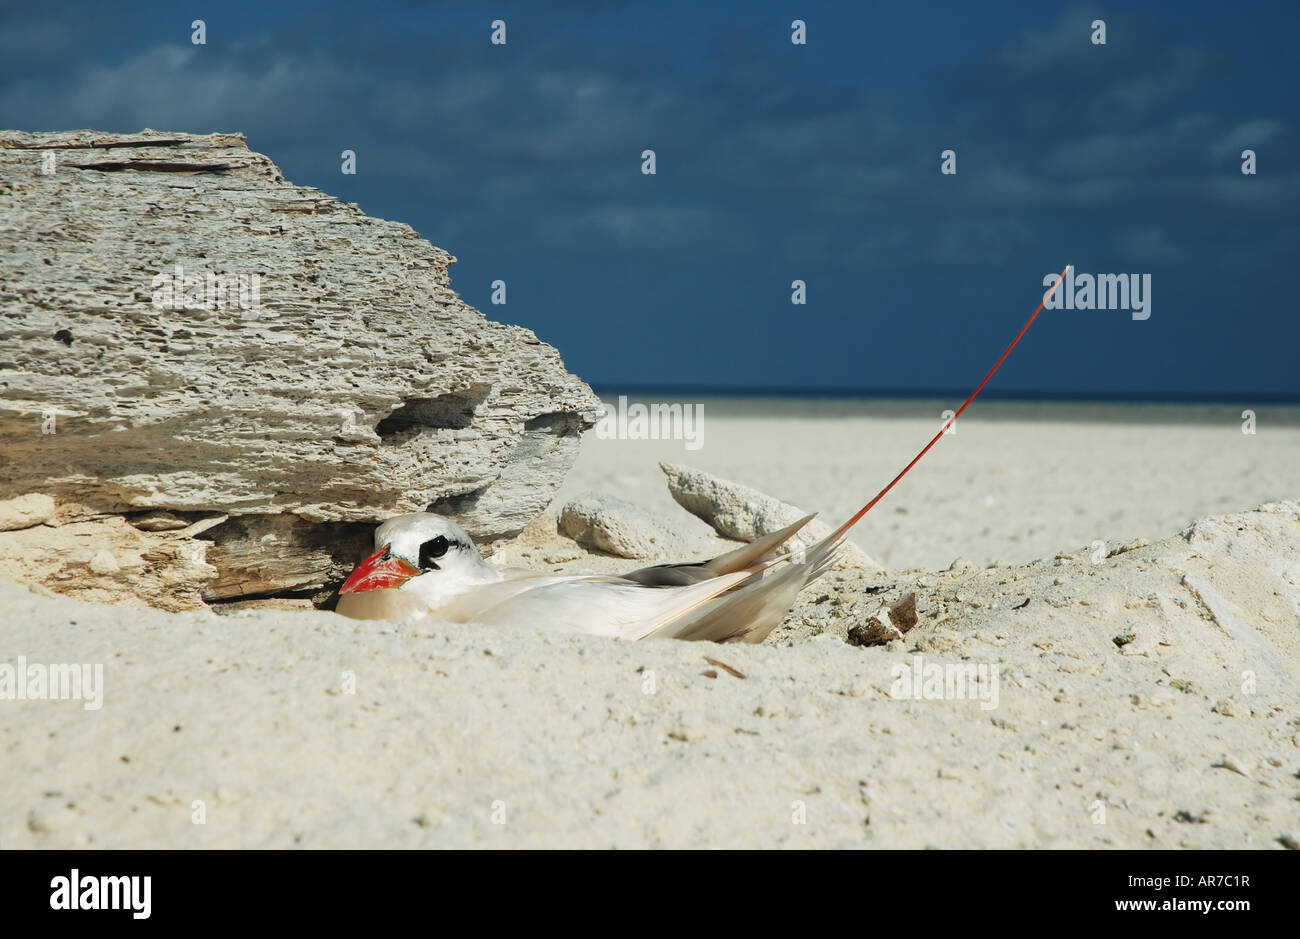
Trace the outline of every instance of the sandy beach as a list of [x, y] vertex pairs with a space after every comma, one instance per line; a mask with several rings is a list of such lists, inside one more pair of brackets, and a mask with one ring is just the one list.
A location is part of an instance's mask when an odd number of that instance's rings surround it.
[[[1263, 406], [1063, 405], [981, 401], [855, 532], [854, 540], [881, 568], [839, 569], [805, 590], [785, 623], [761, 646], [629, 641], [434, 622], [355, 622], [328, 612], [256, 609], [170, 613], [144, 607], [83, 604], [2, 581], [7, 662], [102, 664], [98, 700], [0, 700], [0, 847], [395, 847], [1296, 848], [1300, 835], [1300, 449], [1300, 409]], [[590, 431], [554, 505], [498, 556], [537, 568], [611, 570], [639, 565], [586, 550], [555, 531], [556, 508], [590, 489], [632, 501], [666, 519], [702, 552], [727, 544], [671, 500], [658, 462], [686, 463], [840, 521], [876, 492], [939, 427], [947, 403], [703, 398], [703, 445], [688, 452], [682, 440], [601, 440]], [[852, 628], [914, 592], [919, 622], [904, 638], [868, 648], [846, 642]], [[1256, 434], [1242, 434], [1242, 410], [1256, 412]]]
[[[984, 565], [999, 560], [1022, 563], [1097, 539], [1120, 541], [1173, 534], [1201, 516], [1252, 507], [1266, 501], [1296, 497], [1300, 488], [1300, 408], [1259, 405], [1199, 405], [1014, 402], [981, 399], [911, 474], [855, 530], [853, 540], [886, 567], [944, 567], [960, 556]], [[944, 424], [944, 411], [959, 406], [960, 400], [927, 401], [830, 399], [688, 398], [703, 407], [702, 447], [692, 452], [680, 440], [603, 440], [589, 433], [560, 498], [592, 488], [684, 516], [666, 491], [658, 462], [685, 463], [756, 488], [839, 523], [888, 482]], [[631, 394], [628, 401], [680, 401], [680, 395]], [[1242, 434], [1242, 410], [1256, 414], [1256, 434]], [[618, 396], [603, 396], [612, 407]]]

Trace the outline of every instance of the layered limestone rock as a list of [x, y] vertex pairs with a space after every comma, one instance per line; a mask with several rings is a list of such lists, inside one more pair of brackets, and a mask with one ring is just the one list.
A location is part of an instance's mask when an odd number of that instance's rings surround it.
[[353, 548], [322, 549], [323, 532], [364, 543], [364, 529], [387, 516], [430, 508], [452, 514], [482, 543], [515, 534], [550, 502], [600, 404], [587, 386], [565, 370], [557, 352], [526, 329], [490, 322], [451, 290], [447, 267], [456, 260], [403, 224], [372, 218], [318, 190], [289, 184], [269, 158], [247, 150], [243, 135], [0, 132], [0, 500], [40, 494], [58, 502], [58, 522], [144, 516], [153, 509], [176, 513], [177, 529], [132, 528], [141, 538], [175, 541], [175, 532], [219, 513], [228, 519], [193, 536], [200, 564], [216, 565], [203, 589], [216, 597], [315, 589], [326, 583]]

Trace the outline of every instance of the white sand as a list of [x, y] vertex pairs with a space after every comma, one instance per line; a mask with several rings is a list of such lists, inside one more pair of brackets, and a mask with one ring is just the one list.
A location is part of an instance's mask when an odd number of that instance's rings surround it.
[[[1251, 405], [1213, 406], [1041, 404], [980, 400], [971, 405], [953, 435], [945, 437], [857, 528], [853, 539], [885, 567], [944, 567], [960, 555], [982, 564], [1000, 559], [1021, 563], [1098, 539], [1120, 541], [1171, 534], [1199, 517], [1300, 495], [1300, 409]], [[682, 441], [602, 440], [590, 433], [559, 498], [591, 487], [679, 514], [665, 487], [659, 461], [682, 463], [749, 485], [839, 523], [883, 487], [943, 425], [942, 412], [961, 401], [921, 402], [702, 398], [704, 421], [703, 447], [690, 452]], [[1256, 435], [1243, 435], [1241, 411], [1256, 411]], [[681, 399], [629, 394], [630, 402]]]
[[[1217, 409], [1214, 423], [1186, 423], [1184, 409], [1147, 424], [1008, 419], [987, 405], [972, 414], [869, 518], [857, 541], [888, 568], [883, 577], [843, 572], [806, 591], [788, 623], [763, 647], [628, 642], [464, 626], [354, 622], [330, 614], [263, 611], [221, 615], [85, 605], [0, 582], [5, 618], [0, 663], [103, 663], [103, 708], [89, 712], [77, 701], [0, 701], [0, 847], [470, 846], [1275, 847], [1300, 836], [1300, 512], [1295, 501], [1246, 512], [1260, 502], [1300, 496], [1300, 432], [1295, 413], [1259, 408], [1259, 434], [1243, 437], [1238, 408]], [[851, 511], [908, 460], [940, 418], [847, 416], [848, 401], [782, 419], [706, 401], [705, 447], [688, 454], [679, 442], [589, 441], [566, 491], [594, 487], [675, 513], [656, 463], [663, 458], [698, 466], [835, 517]], [[891, 698], [895, 668], [916, 662], [996, 668], [998, 700]], [[915, 590], [921, 621], [905, 640], [874, 648], [854, 648], [838, 638], [879, 605]], [[1094, 538], [1113, 551], [1140, 535], [1152, 544], [1094, 560]], [[1197, 516], [1227, 511], [1241, 514], [1200, 524], [1188, 540], [1178, 531]], [[355, 675], [356, 694], [340, 693], [345, 671]], [[708, 655], [745, 674], [743, 680], [704, 660]], [[204, 803], [205, 824], [193, 824], [195, 799]], [[959, 554], [976, 562], [944, 571]]]

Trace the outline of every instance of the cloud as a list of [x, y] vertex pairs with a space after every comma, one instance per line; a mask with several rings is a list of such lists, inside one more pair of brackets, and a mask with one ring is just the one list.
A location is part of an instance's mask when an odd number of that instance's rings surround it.
[[1118, 238], [1117, 245], [1124, 254], [1139, 262], [1161, 262], [1178, 259], [1183, 253], [1171, 244], [1164, 228], [1156, 225], [1131, 228], [1125, 231]]
[[[69, 25], [38, 9], [1, 32], [0, 122], [17, 127], [244, 131], [299, 184], [317, 185], [378, 214], [409, 222], [474, 267], [471, 282], [485, 281], [483, 267], [529, 271], [534, 281], [582, 276], [592, 292], [575, 321], [608, 303], [610, 281], [657, 283], [661, 273], [727, 268], [713, 285], [682, 275], [701, 305], [757, 282], [815, 279], [818, 299], [954, 272], [967, 291], [978, 277], [1055, 268], [1058, 258], [1120, 271], [1127, 264], [1176, 265], [1189, 283], [1210, 284], [1226, 270], [1250, 284], [1284, 264], [1300, 205], [1293, 121], [1254, 99], [1242, 110], [1243, 78], [1223, 71], [1223, 53], [1170, 39], [1148, 23], [1079, 7], [1033, 29], [1012, 18], [993, 48], [945, 35], [916, 52], [905, 81], [841, 50], [820, 59], [831, 20], [809, 13], [813, 45], [791, 54], [785, 24], [731, 17], [655, 21], [655, 7], [608, 9], [576, 0], [568, 14], [510, 4], [511, 46], [492, 50], [481, 23], [473, 34], [440, 16], [401, 28], [377, 16], [374, 25], [353, 27], [342, 7], [267, 25], [247, 19], [236, 36], [194, 48], [183, 31], [150, 33], [130, 47], [96, 41], [109, 22], [89, 7]], [[1260, 176], [1242, 177], [1238, 155], [1246, 146], [1259, 150]], [[1090, 24], [1099, 14], [1109, 22], [1108, 45], [1092, 46]], [[357, 150], [359, 176], [339, 176], [339, 152]], [[958, 175], [940, 175], [940, 151], [958, 152]], [[658, 174], [641, 175], [641, 151], [656, 150]]]
[[1209, 152], [1216, 161], [1226, 161], [1231, 162], [1239, 160], [1241, 151], [1245, 149], [1260, 149], [1277, 139], [1286, 129], [1286, 125], [1283, 121], [1275, 119], [1252, 119], [1241, 122], [1226, 130], [1221, 130], [1219, 136], [1209, 145]]

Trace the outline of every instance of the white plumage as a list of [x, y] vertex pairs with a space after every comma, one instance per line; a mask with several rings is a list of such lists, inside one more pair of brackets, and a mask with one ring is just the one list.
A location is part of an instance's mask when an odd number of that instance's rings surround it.
[[776, 551], [814, 516], [808, 516], [785, 529], [706, 562], [658, 565], [619, 576], [577, 575], [498, 570], [484, 561], [466, 532], [452, 520], [432, 513], [418, 513], [387, 520], [375, 532], [375, 553], [361, 563], [341, 588], [337, 612], [354, 618], [404, 620], [424, 617], [528, 628], [547, 628], [634, 639], [665, 637], [696, 640], [761, 642], [789, 611], [799, 591], [829, 567], [848, 525], [805, 551], [781, 554]]

